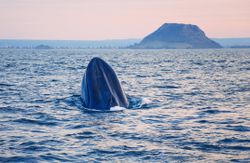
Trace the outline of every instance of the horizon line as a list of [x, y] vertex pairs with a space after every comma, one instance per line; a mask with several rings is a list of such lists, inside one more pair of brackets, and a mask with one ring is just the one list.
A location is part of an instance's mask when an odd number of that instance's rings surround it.
[[[5, 41], [9, 40], [9, 41], [13, 40], [24, 41], [29, 41], [27, 40], [32, 41], [91, 41], [89, 42], [94, 41], [111, 41], [128, 40], [141, 40], [145, 37], [141, 38], [125, 38], [109, 39], [38, 39], [40, 38], [36, 39], [31, 39], [27, 38], [23, 39], [15, 38], [7, 39], [9, 38], [0, 38], [0, 40], [7, 40]], [[207, 38], [214, 39], [250, 39], [250, 35], [249, 37], [209, 37]]]

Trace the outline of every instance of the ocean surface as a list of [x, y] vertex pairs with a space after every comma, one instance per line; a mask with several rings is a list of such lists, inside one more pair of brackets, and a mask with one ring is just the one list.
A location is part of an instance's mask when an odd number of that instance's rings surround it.
[[[65, 50], [61, 49], [51, 50], [34, 50], [0, 49], [0, 162], [112, 162], [118, 161], [133, 162], [250, 162], [250, 49], [189, 50]], [[86, 112], [81, 104], [80, 95], [81, 81], [89, 60], [94, 57], [100, 57], [110, 64], [116, 72], [125, 92], [129, 97], [130, 107], [123, 112], [102, 113]]]

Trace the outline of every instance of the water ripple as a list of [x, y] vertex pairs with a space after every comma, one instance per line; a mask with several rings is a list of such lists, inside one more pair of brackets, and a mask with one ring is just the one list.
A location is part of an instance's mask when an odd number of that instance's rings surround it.
[[[0, 115], [0, 162], [250, 162], [250, 116], [249, 112], [250, 106], [250, 88], [249, 81], [250, 49], [163, 50], [93, 50], [67, 49], [46, 50], [0, 49]], [[111, 113], [96, 113], [84, 111], [80, 97], [80, 91], [82, 76], [89, 61], [94, 57], [100, 57], [107, 61], [114, 68], [129, 99], [129, 108], [121, 112]]]

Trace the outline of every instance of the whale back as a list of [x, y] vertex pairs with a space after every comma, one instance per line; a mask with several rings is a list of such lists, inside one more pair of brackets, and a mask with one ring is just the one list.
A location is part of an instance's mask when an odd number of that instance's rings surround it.
[[84, 106], [88, 108], [100, 110], [110, 110], [110, 108], [115, 106], [119, 106], [127, 108], [128, 106], [128, 101], [126, 96], [114, 71], [106, 62], [101, 59], [96, 57], [92, 59], [88, 65], [82, 81], [82, 87], [81, 96]]

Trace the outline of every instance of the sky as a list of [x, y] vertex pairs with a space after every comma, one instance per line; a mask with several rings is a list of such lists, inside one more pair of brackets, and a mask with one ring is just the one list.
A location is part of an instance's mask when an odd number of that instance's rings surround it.
[[142, 38], [155, 30], [164, 23], [179, 23], [196, 24], [211, 38], [223, 38], [246, 37], [250, 37], [250, 0], [0, 0], [0, 39], [42, 39], [65, 40], [92, 40], [115, 39]]

